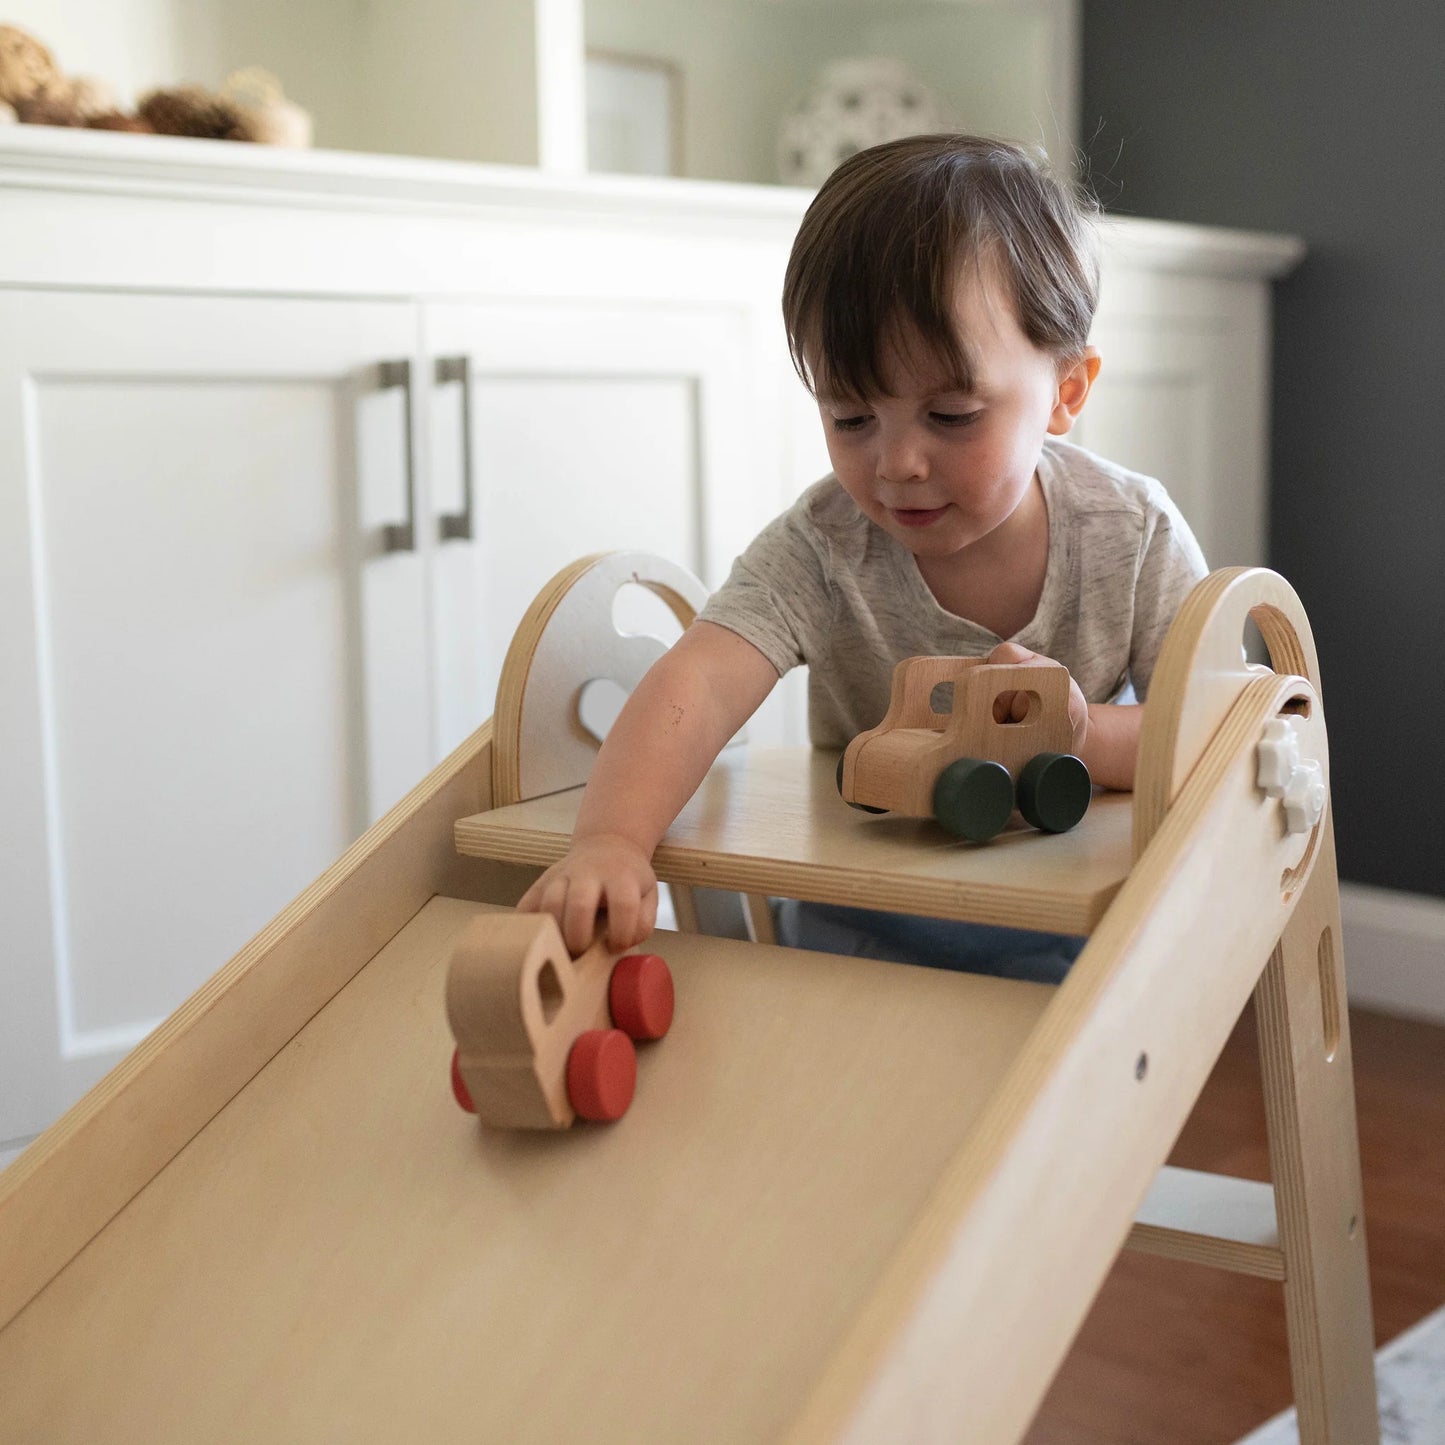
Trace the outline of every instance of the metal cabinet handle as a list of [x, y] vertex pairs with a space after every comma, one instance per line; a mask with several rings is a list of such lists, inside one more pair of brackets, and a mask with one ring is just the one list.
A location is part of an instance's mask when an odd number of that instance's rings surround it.
[[384, 550], [388, 552], [414, 551], [416, 547], [416, 475], [414, 446], [412, 369], [410, 359], [381, 362], [377, 370], [380, 389], [402, 388], [404, 400], [403, 424], [406, 489], [406, 521], [384, 525], [382, 531]]
[[474, 486], [471, 423], [472, 397], [470, 358], [464, 354], [459, 356], [439, 358], [435, 361], [435, 382], [437, 386], [458, 381], [462, 388], [461, 402], [462, 408], [461, 446], [463, 489], [463, 505], [461, 512], [442, 514], [438, 517], [440, 538], [471, 540], [474, 535]]

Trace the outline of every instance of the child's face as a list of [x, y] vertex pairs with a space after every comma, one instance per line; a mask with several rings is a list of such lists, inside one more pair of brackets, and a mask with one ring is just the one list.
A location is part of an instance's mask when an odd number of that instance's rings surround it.
[[973, 393], [949, 389], [950, 382], [927, 370], [920, 372], [896, 348], [884, 350], [884, 373], [891, 395], [861, 401], [820, 396], [819, 403], [829, 453], [837, 478], [862, 511], [920, 558], [944, 558], [959, 553], [999, 529], [1028, 496], [1045, 436], [1069, 431], [1099, 364], [1092, 349], [1074, 365], [1061, 368], [1056, 357], [1036, 348], [1023, 333], [1005, 293], [985, 280], [975, 279], [961, 287], [953, 308], [958, 335], [968, 340], [976, 374]]

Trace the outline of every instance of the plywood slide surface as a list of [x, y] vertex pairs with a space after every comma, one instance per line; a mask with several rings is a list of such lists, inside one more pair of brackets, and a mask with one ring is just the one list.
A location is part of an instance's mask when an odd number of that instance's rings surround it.
[[484, 1131], [450, 1099], [443, 982], [453, 940], [487, 905], [435, 898], [0, 1335], [0, 1440], [211, 1441], [741, 1441], [775, 1439], [787, 1425], [1053, 991], [1041, 986], [660, 933], [653, 941], [678, 980], [678, 1017], [668, 1038], [643, 1047], [637, 1098], [620, 1124], [544, 1134]]

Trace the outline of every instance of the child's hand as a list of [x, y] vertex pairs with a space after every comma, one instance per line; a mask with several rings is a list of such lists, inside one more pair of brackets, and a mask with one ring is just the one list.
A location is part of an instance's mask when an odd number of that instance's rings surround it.
[[574, 842], [567, 855], [544, 872], [517, 903], [519, 912], [548, 912], [557, 920], [569, 951], [575, 958], [593, 943], [600, 914], [605, 914], [608, 949], [617, 952], [633, 947], [654, 930], [658, 904], [657, 880], [648, 856], [629, 838], [611, 834], [593, 834]]
[[[1073, 734], [1073, 754], [1082, 756], [1089, 730], [1089, 706], [1080, 689], [1070, 674], [1068, 711]], [[1024, 664], [1045, 664], [1054, 661], [1012, 642], [1005, 642], [998, 645], [989, 655], [987, 661], [991, 663]], [[995, 704], [996, 720], [1021, 720], [1027, 710], [1027, 696], [1021, 692], [1000, 694]]]

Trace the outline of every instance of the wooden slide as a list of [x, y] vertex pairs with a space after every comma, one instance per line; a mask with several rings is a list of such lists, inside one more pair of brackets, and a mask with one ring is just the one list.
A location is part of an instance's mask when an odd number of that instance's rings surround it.
[[[579, 689], [599, 675], [632, 685], [659, 645], [612, 631], [611, 598], [626, 581], [650, 586], [686, 624], [702, 595], [695, 580], [654, 558], [618, 553], [569, 567], [539, 595], [508, 656], [495, 715], [0, 1177], [0, 1442], [223, 1442], [935, 1442], [1005, 1445], [1020, 1439], [1121, 1245], [1281, 1279], [1304, 1445], [1377, 1443], [1365, 1241], [1330, 809], [1317, 810], [1329, 760], [1313, 642], [1297, 596], [1263, 569], [1222, 570], [1198, 585], [1171, 630], [1148, 701], [1136, 794], [1100, 796], [1076, 830], [1054, 836], [1018, 828], [978, 847], [918, 819], [861, 816], [837, 798], [834, 755], [728, 749], [655, 853], [662, 879], [708, 888], [772, 894], [1092, 935], [1059, 988], [685, 934], [651, 939], [676, 978], [677, 1016], [666, 1039], [641, 1049], [636, 1098], [620, 1122], [515, 1132], [481, 1125], [452, 1100], [444, 990], [453, 947], [511, 906], [538, 867], [563, 854], [595, 745], [578, 716]], [[1258, 1006], [1274, 1185], [1160, 1168], [1251, 992]], [[1263, 632], [1274, 670], [1241, 660], [1248, 616]]]

